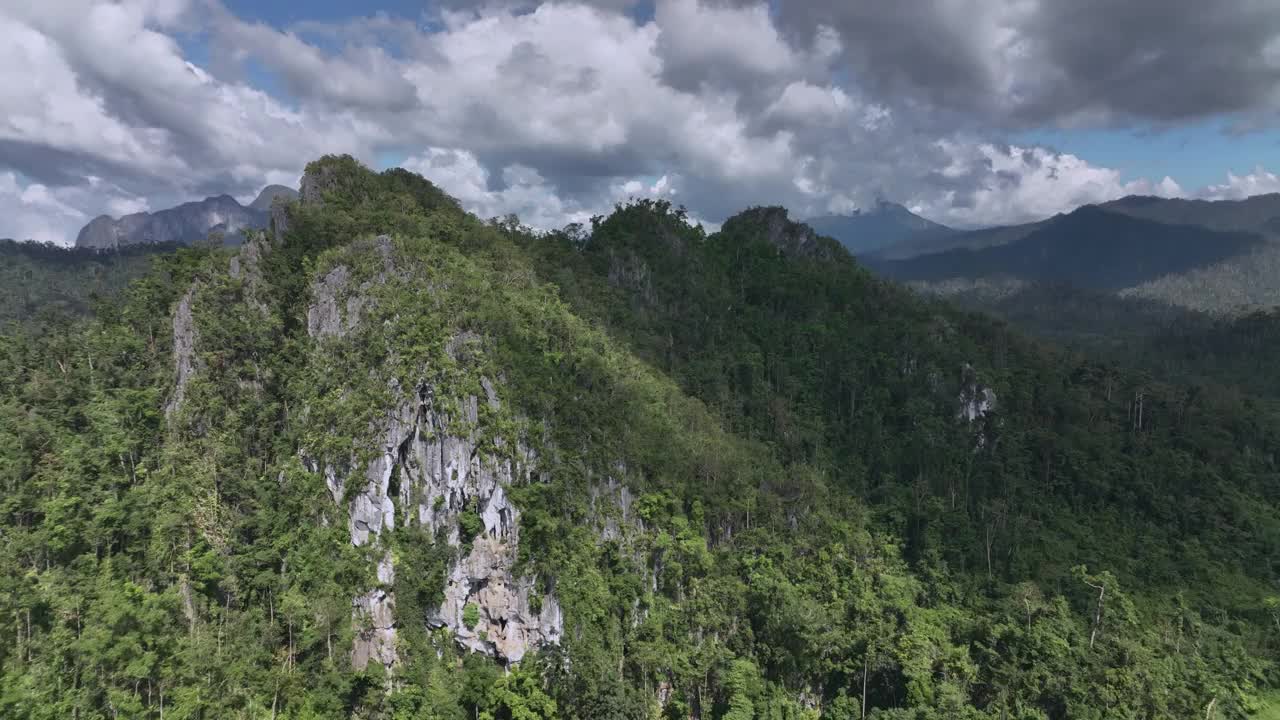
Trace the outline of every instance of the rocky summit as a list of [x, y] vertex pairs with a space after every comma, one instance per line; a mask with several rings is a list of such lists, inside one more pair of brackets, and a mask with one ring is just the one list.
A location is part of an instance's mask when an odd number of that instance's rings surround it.
[[127, 215], [117, 219], [104, 215], [91, 220], [77, 235], [74, 247], [101, 250], [112, 250], [135, 245], [154, 244], [177, 244], [188, 245], [208, 239], [212, 235], [220, 235], [224, 243], [237, 244], [244, 240], [246, 230], [267, 227], [272, 204], [277, 198], [287, 200], [298, 197], [297, 191], [274, 184], [264, 189], [250, 205], [244, 206], [229, 195], [220, 195], [152, 213], [144, 212]]

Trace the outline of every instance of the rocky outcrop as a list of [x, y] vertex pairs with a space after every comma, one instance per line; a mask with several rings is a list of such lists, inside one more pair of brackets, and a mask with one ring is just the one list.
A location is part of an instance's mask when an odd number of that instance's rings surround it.
[[[376, 276], [361, 283], [359, 287], [351, 287], [351, 272], [346, 265], [337, 265], [317, 281], [312, 288], [313, 301], [307, 312], [308, 333], [312, 338], [343, 337], [359, 325], [370, 297], [370, 290], [373, 286], [383, 284], [395, 270], [392, 258], [393, 249], [390, 237], [383, 235], [372, 240], [372, 250], [382, 258], [382, 268]], [[361, 247], [358, 243], [352, 247]]]
[[196, 345], [198, 338], [192, 307], [197, 288], [193, 285], [180, 300], [175, 310], [172, 323], [173, 331], [173, 350], [176, 380], [174, 390], [165, 408], [166, 417], [171, 418], [179, 411], [184, 400], [187, 384], [196, 372], [198, 367], [198, 359], [196, 355]]
[[965, 365], [963, 372], [963, 383], [959, 398], [959, 417], [971, 423], [983, 418], [996, 409], [997, 398], [994, 390], [981, 384], [977, 379], [975, 372], [971, 365]]
[[[534, 471], [535, 454], [508, 438], [483, 445], [508, 449], [500, 453], [480, 447], [480, 402], [499, 410], [498, 384], [487, 378], [481, 380], [484, 398], [469, 393], [446, 406], [440, 398], [453, 397], [449, 390], [424, 383], [412, 389], [390, 384], [392, 407], [370, 430], [377, 450], [352, 478], [339, 469], [354, 465], [354, 458], [303, 458], [309, 468], [324, 475], [332, 499], [344, 513], [351, 544], [370, 548], [379, 557], [377, 584], [353, 598], [353, 620], [357, 630], [351, 658], [357, 669], [377, 660], [391, 671], [399, 659], [396, 652], [395, 571], [390, 534], [397, 526], [422, 528], [426, 535], [457, 548], [461, 554], [448, 570], [443, 603], [426, 618], [432, 627], [449, 629], [459, 645], [509, 663], [519, 662], [532, 648], [559, 643], [564, 621], [552, 587], [540, 587], [534, 578], [515, 574], [519, 545], [519, 512], [505, 490]], [[316, 339], [349, 337], [371, 304], [371, 285], [385, 281], [395, 271], [389, 237], [374, 239], [374, 250], [383, 254], [383, 271], [355, 288], [349, 268], [339, 265], [315, 281], [307, 315], [309, 335]], [[466, 366], [468, 345], [481, 339], [460, 333], [445, 346], [455, 361]], [[479, 529], [474, 537], [465, 536], [470, 528]]]
[[237, 243], [243, 240], [245, 230], [266, 227], [269, 213], [240, 205], [231, 195], [221, 195], [183, 204], [173, 208], [152, 213], [136, 213], [116, 219], [104, 215], [96, 218], [86, 225], [77, 236], [76, 247], [99, 249], [110, 249], [139, 244], [191, 244], [205, 240], [211, 233], [222, 232], [224, 242]]
[[270, 213], [270, 230], [271, 236], [277, 245], [283, 244], [286, 233], [289, 231], [290, 225], [288, 210], [284, 204], [278, 203], [272, 206]]
[[961, 391], [958, 398], [959, 404], [958, 417], [971, 425], [976, 434], [974, 451], [980, 450], [988, 446], [992, 434], [991, 417], [997, 408], [998, 399], [994, 390], [984, 385], [978, 380], [976, 372], [971, 365], [967, 364], [963, 367]]
[[268, 303], [267, 281], [262, 272], [261, 263], [263, 256], [270, 251], [271, 246], [264, 233], [253, 232], [229, 262], [229, 272], [230, 278], [243, 282], [243, 296], [246, 303], [257, 310], [265, 316], [270, 314]]
[[300, 187], [300, 198], [302, 203], [309, 205], [320, 205], [323, 200], [323, 193], [332, 188], [340, 170], [331, 163], [318, 163], [310, 166], [302, 179]]
[[838, 244], [833, 241], [819, 237], [815, 231], [807, 225], [789, 220], [787, 208], [779, 207], [754, 207], [727, 220], [721, 230], [731, 235], [760, 235], [787, 256], [825, 260], [835, 257]]
[[[533, 470], [532, 453], [516, 449], [519, 462], [481, 452], [474, 433], [461, 433], [453, 427], [477, 427], [479, 398], [470, 394], [461, 402], [461, 417], [452, 418], [435, 407], [435, 389], [424, 385], [408, 400], [384, 418], [376, 456], [367, 464], [355, 493], [349, 492], [342, 477], [330, 466], [323, 468], [332, 498], [345, 508], [352, 545], [378, 547], [385, 553], [378, 570], [379, 586], [355, 598], [354, 612], [359, 630], [352, 656], [356, 664], [378, 657], [389, 669], [395, 662], [395, 597], [389, 587], [394, 581], [394, 569], [385, 535], [400, 525], [423, 527], [429, 535], [467, 552], [449, 570], [444, 602], [428, 619], [433, 628], [448, 627], [460, 645], [510, 663], [518, 662], [533, 648], [560, 640], [563, 624], [560, 608], [550, 587], [540, 593], [533, 578], [514, 575], [519, 545], [518, 510], [506, 495], [506, 487]], [[474, 538], [464, 537], [463, 514], [478, 517], [480, 530]], [[474, 606], [477, 622], [467, 624], [468, 606]]]
[[960, 399], [961, 407], [960, 416], [968, 422], [974, 422], [984, 417], [996, 408], [996, 394], [992, 389], [984, 387], [980, 388], [973, 385], [963, 388]]

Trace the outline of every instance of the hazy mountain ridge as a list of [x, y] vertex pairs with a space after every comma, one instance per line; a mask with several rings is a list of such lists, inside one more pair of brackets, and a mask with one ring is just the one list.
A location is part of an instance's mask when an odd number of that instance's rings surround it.
[[[1280, 304], [1280, 193], [1228, 201], [1189, 200], [1134, 196], [1095, 206], [1091, 205], [1035, 223], [964, 232], [939, 239], [909, 240], [866, 257], [868, 265], [891, 277], [911, 282], [920, 290], [945, 294], [969, 280], [1062, 283], [1175, 305], [1192, 311], [1235, 316]], [[969, 296], [968, 300], [982, 302], [982, 295]]]
[[1170, 225], [1186, 225], [1221, 231], [1253, 232], [1271, 235], [1280, 233], [1280, 194], [1266, 194], [1239, 200], [1194, 200], [1145, 196], [1129, 196], [1097, 205], [1085, 205], [1072, 211], [1034, 222], [956, 232], [946, 237], [909, 238], [898, 244], [884, 248], [875, 255], [886, 260], [900, 260], [962, 248], [975, 249], [1015, 243], [1081, 209], [1095, 207], [1114, 213]]
[[286, 202], [297, 199], [301, 193], [296, 189], [281, 185], [267, 185], [248, 206], [251, 209], [263, 212], [269, 212], [276, 199]]
[[1158, 278], [1192, 271], [1253, 250], [1267, 242], [1263, 236], [1253, 233], [1217, 231], [1190, 225], [1170, 225], [1105, 210], [1096, 206], [1085, 206], [1076, 211], [1027, 228], [1028, 233], [1012, 241], [980, 248], [953, 249], [902, 260], [867, 259], [871, 267], [895, 279], [910, 281], [939, 281], [951, 279], [1008, 276], [1034, 282], [1064, 282], [1084, 288], [1116, 291]]
[[1169, 224], [1195, 225], [1216, 230], [1231, 231], [1276, 232], [1280, 230], [1280, 192], [1253, 196], [1238, 200], [1212, 200], [1131, 196], [1101, 204], [1100, 207], [1117, 212]]
[[103, 215], [93, 219], [79, 232], [74, 247], [104, 250], [143, 244], [169, 244], [188, 245], [204, 240], [212, 233], [221, 232], [225, 243], [236, 244], [242, 241], [246, 230], [265, 227], [269, 221], [271, 204], [276, 197], [289, 199], [297, 197], [297, 191], [282, 186], [275, 185], [266, 187], [249, 206], [242, 206], [234, 197], [225, 194], [183, 204], [164, 210], [137, 213], [117, 218]]
[[837, 240], [854, 255], [861, 255], [924, 237], [934, 239], [953, 234], [955, 230], [917, 215], [902, 205], [881, 200], [872, 208], [856, 211], [848, 215], [829, 215], [813, 217], [803, 221], [817, 232]]

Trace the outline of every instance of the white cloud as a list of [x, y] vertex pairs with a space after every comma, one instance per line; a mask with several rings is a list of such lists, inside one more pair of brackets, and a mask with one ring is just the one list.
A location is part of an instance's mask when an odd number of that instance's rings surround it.
[[1225, 183], [1207, 186], [1198, 195], [1203, 198], [1213, 200], [1236, 200], [1259, 194], [1276, 193], [1280, 192], [1280, 177], [1259, 166], [1252, 172], [1241, 177], [1229, 172]]
[[537, 171], [520, 165], [507, 166], [501, 173], [502, 189], [489, 190], [490, 174], [474, 155], [464, 149], [428, 148], [424, 154], [406, 160], [401, 166], [428, 179], [459, 200], [465, 209], [484, 219], [516, 214], [525, 225], [542, 230], [559, 228], [571, 222], [586, 222], [592, 213], [566, 203]]
[[959, 226], [1021, 223], [1040, 219], [1087, 204], [1104, 202], [1132, 194], [1178, 197], [1185, 194], [1181, 187], [1168, 176], [1156, 184], [1146, 180], [1123, 181], [1119, 171], [1093, 165], [1072, 154], [1057, 153], [1038, 147], [998, 146], [988, 143], [971, 144], [945, 139], [937, 145], [950, 160], [940, 173], [949, 179], [963, 180], [968, 189], [964, 191], [948, 190], [938, 195], [913, 198], [911, 204], [920, 207], [928, 217]]
[[716, 72], [728, 72], [750, 76], [778, 77], [795, 72], [804, 60], [780, 35], [769, 15], [766, 4], [752, 4], [741, 7], [705, 3], [698, 0], [660, 0], [655, 7], [655, 20], [661, 31], [658, 50], [665, 70], [672, 76], [687, 74], [692, 82], [710, 81]]
[[221, 82], [187, 60], [178, 44], [164, 32], [163, 23], [178, 22], [187, 8], [179, 2], [133, 0], [119, 3], [95, 2], [36, 3], [0, 9], [0, 30], [9, 41], [0, 50], [0, 142], [10, 143], [0, 163], [48, 183], [79, 183], [87, 173], [102, 176], [141, 192], [176, 201], [215, 192], [244, 192], [247, 186], [260, 186], [264, 178], [288, 177], [295, 181], [306, 161], [325, 152], [347, 151], [372, 159], [371, 140], [379, 135], [378, 125], [345, 110], [324, 113], [312, 108], [291, 109], [276, 98], [244, 84]]
[[500, 188], [491, 189], [492, 179], [488, 170], [467, 150], [429, 147], [426, 152], [402, 162], [402, 167], [423, 176], [460, 201], [465, 209], [484, 219], [516, 214], [523, 224], [541, 230], [557, 229], [574, 222], [585, 223], [594, 215], [608, 213], [614, 204], [640, 198], [661, 198], [672, 200], [677, 196], [676, 179], [668, 174], [650, 181], [638, 178], [620, 179], [608, 185], [608, 192], [597, 196], [585, 203], [569, 199], [562, 199], [556, 188], [534, 169], [520, 165], [510, 165], [500, 172]]
[[341, 56], [329, 57], [292, 33], [278, 31], [264, 24], [245, 22], [218, 7], [214, 23], [217, 41], [227, 45], [233, 61], [242, 61], [253, 54], [281, 73], [292, 95], [321, 101], [338, 108], [355, 108], [378, 111], [402, 111], [410, 109], [418, 103], [416, 88], [404, 76], [404, 69], [381, 48], [374, 46], [349, 46]]
[[4, 218], [4, 227], [0, 229], [0, 237], [69, 245], [78, 231], [93, 215], [104, 210], [119, 215], [146, 209], [145, 200], [123, 194], [120, 189], [97, 178], [86, 178], [85, 187], [52, 188], [42, 184], [29, 182], [12, 172], [0, 172], [0, 217]]
[[[66, 207], [44, 209], [52, 219], [41, 232], [74, 227], [68, 208], [87, 216], [154, 208], [225, 191], [248, 200], [267, 182], [295, 185], [305, 163], [321, 154], [348, 152], [369, 164], [388, 154], [413, 157], [410, 163], [484, 217], [515, 212], [531, 226], [554, 227], [589, 216], [631, 196], [679, 198], [696, 215], [718, 219], [752, 204], [788, 204], [798, 216], [867, 206], [881, 197], [920, 206], [932, 219], [966, 225], [1021, 221], [1134, 192], [1183, 195], [1175, 181], [1126, 180], [1115, 170], [1040, 148], [1009, 148], [975, 126], [974, 117], [1026, 110], [1041, 91], [1027, 84], [1043, 70], [1049, 84], [1067, 82], [1042, 61], [1048, 51], [1029, 28], [1043, 6], [1034, 0], [923, 3], [907, 20], [864, 3], [771, 5], [751, 1], [658, 0], [652, 20], [640, 22], [618, 10], [627, 0], [535, 3], [511, 0], [433, 14], [428, 25], [379, 16], [339, 26], [307, 22], [281, 29], [236, 16], [213, 0], [64, 0], [3, 5], [0, 19], [0, 170], [24, 185], [6, 195], [5, 205], [33, 213], [38, 199], [19, 200], [27, 188], [38, 186]], [[1273, 187], [1275, 176], [1259, 171], [1202, 191], [1223, 198]], [[199, 67], [178, 42], [179, 30], [207, 34], [212, 59]], [[1109, 116], [1109, 108], [1084, 103], [1077, 114], [1058, 114], [1058, 122], [1090, 121]], [[249, 84], [246, 68], [265, 68], [283, 96]], [[957, 62], [953, 95], [911, 90], [947, 80]], [[971, 117], [955, 114], [962, 95], [984, 91]], [[33, 222], [0, 218], [0, 234], [14, 234]], [[115, 189], [103, 194], [88, 177], [108, 178]], [[946, 28], [961, 21], [972, 31], [960, 37]]]

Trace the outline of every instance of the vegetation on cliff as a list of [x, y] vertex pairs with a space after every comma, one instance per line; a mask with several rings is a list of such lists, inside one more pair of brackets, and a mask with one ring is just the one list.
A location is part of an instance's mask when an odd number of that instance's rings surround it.
[[[642, 201], [562, 233], [533, 233], [512, 220], [481, 222], [423, 179], [400, 170], [374, 174], [345, 157], [314, 162], [280, 238], [255, 237], [244, 249], [193, 248], [161, 257], [119, 300], [55, 332], [0, 335], [0, 709], [3, 717], [562, 718], [1242, 718], [1260, 709], [1280, 657], [1278, 418], [1267, 404], [1239, 395], [1168, 383], [1033, 344], [996, 322], [921, 299], [864, 271], [842, 249], [769, 207], [749, 210], [710, 236], [667, 203]], [[508, 492], [519, 513], [519, 565], [563, 606], [564, 635], [509, 667], [463, 648], [430, 618], [441, 603], [448, 570], [484, 525], [467, 514], [457, 544], [419, 524], [398, 525], [376, 545], [393, 557], [397, 656], [392, 666], [353, 664], [353, 599], [379, 583], [379, 554], [349, 541], [347, 506], [308, 457], [352, 457], [351, 473], [376, 452], [374, 429], [407, 387], [429, 389], [444, 409], [487, 394], [490, 381], [503, 402], [481, 405], [470, 433], [496, 458], [531, 450], [537, 472], [516, 475]], [[340, 340], [308, 332], [319, 282], [341, 265], [362, 294], [335, 298], [358, 323]], [[172, 322], [185, 303], [192, 324]]]

